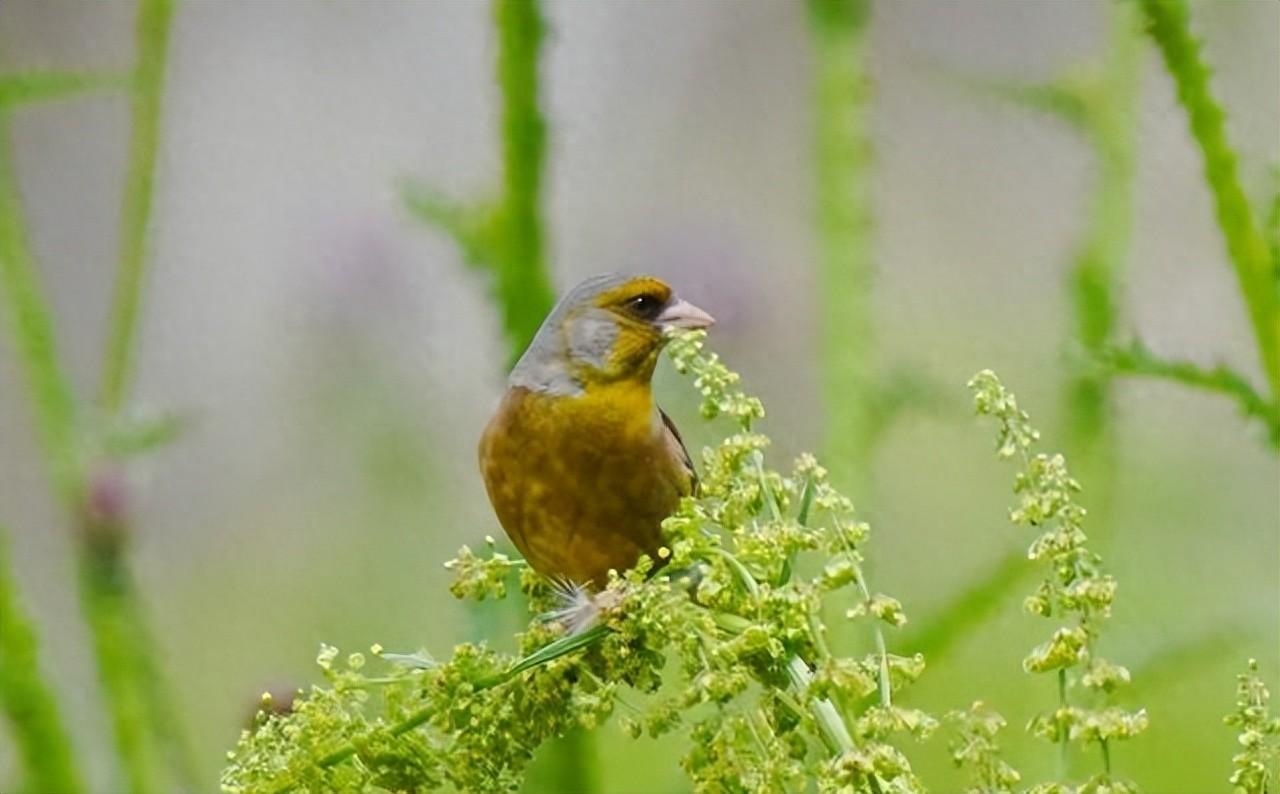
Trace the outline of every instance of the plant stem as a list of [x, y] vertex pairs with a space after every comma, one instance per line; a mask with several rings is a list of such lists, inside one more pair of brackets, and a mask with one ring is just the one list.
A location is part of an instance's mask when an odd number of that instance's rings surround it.
[[1120, 375], [1159, 378], [1176, 382], [1208, 392], [1219, 393], [1233, 400], [1245, 416], [1257, 419], [1266, 427], [1271, 445], [1280, 449], [1280, 402], [1270, 400], [1255, 389], [1248, 379], [1225, 365], [1206, 368], [1190, 361], [1166, 359], [1156, 355], [1139, 339], [1134, 339], [1125, 347], [1109, 347], [1099, 352], [1099, 363]]
[[[832, 702], [825, 698], [813, 698], [810, 702], [810, 712], [826, 737], [832, 751], [838, 753], [848, 752], [856, 747], [843, 717]], [[798, 655], [792, 655], [787, 661], [787, 673], [792, 686], [803, 700], [812, 681], [813, 675], [807, 663]], [[759, 585], [751, 574], [734, 555], [723, 549], [716, 549], [727, 562], [747, 591], [754, 596], [759, 592]], [[717, 616], [717, 623], [723, 627], [731, 626], [742, 619], [735, 616]], [[873, 775], [869, 779], [873, 792], [880, 792], [879, 782]], [[820, 645], [823, 641], [818, 632], [813, 631], [815, 645]], [[886, 660], [883, 654], [883, 642], [881, 642], [882, 662]]]
[[[1059, 778], [1065, 779], [1069, 771], [1069, 761], [1068, 754], [1069, 746], [1067, 733], [1060, 729], [1058, 737], [1059, 749]], [[1067, 670], [1059, 668], [1057, 678], [1057, 685], [1059, 701], [1059, 707], [1064, 709], [1068, 707], [1068, 702], [1066, 693], [1067, 687]]]
[[71, 745], [53, 694], [44, 680], [39, 667], [35, 628], [22, 606], [12, 577], [7, 551], [7, 532], [0, 526], [0, 707], [9, 721], [12, 735], [26, 776], [26, 790], [38, 792], [60, 792], [76, 794], [84, 789], [75, 763]]
[[[843, 719], [832, 703], [825, 699], [814, 699], [811, 705], [811, 712], [834, 749], [839, 752], [847, 752], [855, 748], [852, 737]], [[798, 656], [792, 656], [788, 661], [788, 675], [797, 693], [803, 696], [812, 682], [813, 674], [807, 664]]]
[[129, 791], [135, 794], [157, 791], [154, 776], [155, 759], [151, 741], [145, 676], [141, 656], [148, 651], [139, 644], [132, 583], [128, 581], [126, 569], [116, 557], [121, 550], [82, 544], [79, 556], [79, 577], [82, 608], [91, 630], [99, 677], [108, 701], [117, 751]]
[[869, 473], [877, 388], [873, 359], [874, 343], [870, 293], [874, 273], [870, 248], [871, 211], [868, 184], [871, 144], [866, 121], [866, 107], [870, 93], [865, 61], [865, 37], [869, 12], [867, 0], [809, 0], [814, 63], [815, 169], [817, 184], [817, 223], [823, 303], [823, 394], [828, 420], [828, 455], [834, 481], [854, 486], [854, 493], [864, 493]]
[[107, 415], [119, 411], [133, 374], [138, 320], [147, 256], [146, 245], [148, 226], [153, 204], [155, 164], [159, 147], [159, 127], [166, 60], [173, 10], [173, 0], [139, 0], [136, 29], [138, 51], [131, 97], [132, 128], [121, 218], [119, 265], [110, 315], [110, 329], [101, 377], [100, 402]]
[[[1120, 289], [1132, 236], [1137, 97], [1140, 55], [1134, 8], [1124, 3], [1109, 4], [1109, 42], [1099, 78], [1088, 85], [1084, 98], [1083, 126], [1096, 158], [1095, 186], [1086, 231], [1077, 251], [1070, 276], [1074, 313], [1074, 336], [1088, 358], [1096, 358], [1113, 339], [1120, 315]], [[1068, 436], [1079, 443], [1087, 466], [1094, 472], [1089, 481], [1107, 484], [1113, 479], [1108, 472], [1114, 458], [1114, 440], [1110, 423], [1111, 374], [1086, 365], [1073, 374], [1066, 387]], [[1110, 494], [1104, 493], [1098, 502], [1108, 504]]]
[[3, 291], [10, 323], [10, 335], [14, 342], [30, 395], [38, 436], [47, 465], [50, 480], [58, 496], [71, 504], [79, 501], [82, 488], [76, 442], [77, 406], [70, 384], [60, 367], [52, 315], [42, 293], [29, 245], [12, 150], [10, 118], [7, 112], [0, 110], [0, 287]]
[[[158, 738], [175, 748], [176, 766], [188, 787], [198, 785], [168, 689], [162, 679], [124, 556], [129, 530], [117, 520], [100, 521], [88, 505], [87, 472], [81, 460], [81, 439], [76, 398], [60, 367], [52, 318], [43, 297], [29, 245], [13, 158], [8, 114], [2, 113], [0, 121], [0, 277], [12, 319], [12, 335], [22, 363], [53, 488], [75, 520], [78, 532], [81, 603], [93, 638], [93, 646], [123, 772], [133, 792], [144, 792], [154, 789], [152, 738]], [[138, 313], [157, 138], [160, 88], [172, 9], [171, 0], [141, 0], [138, 16], [139, 57], [133, 84], [134, 126], [122, 221], [121, 259], [112, 314], [112, 331], [103, 368], [102, 404], [109, 414], [119, 408], [127, 384]]]
[[[874, 626], [874, 636], [879, 657], [879, 666], [878, 679], [880, 704], [887, 709], [892, 706], [892, 687], [888, 664], [887, 646], [882, 628], [878, 617], [873, 616]], [[872, 596], [866, 584], [865, 576], [861, 565], [854, 563], [855, 576], [861, 594], [865, 602], [870, 602]]]
[[66, 99], [97, 92], [125, 89], [130, 85], [130, 76], [125, 74], [94, 72], [24, 71], [14, 74], [0, 75], [0, 108], [5, 108]]
[[499, 227], [495, 262], [496, 294], [502, 314], [512, 364], [529, 344], [555, 301], [545, 260], [545, 239], [541, 203], [541, 193], [546, 144], [546, 125], [539, 107], [539, 54], [546, 30], [538, 0], [494, 0], [494, 17], [499, 40], [497, 75], [502, 95], [502, 152], [504, 193], [498, 212]]
[[[149, 224], [153, 208], [156, 165], [160, 146], [160, 125], [168, 54], [175, 0], [139, 0], [135, 24], [137, 51], [131, 90], [131, 130], [127, 173], [123, 190], [117, 272], [109, 318], [109, 330], [101, 372], [99, 403], [108, 418], [121, 410], [134, 376], [140, 310], [145, 283]], [[157, 650], [142, 614], [142, 608], [125, 567], [123, 553], [103, 555], [98, 563], [120, 569], [86, 579], [91, 587], [116, 579], [120, 589], [103, 593], [105, 601], [121, 611], [120, 620], [128, 626], [136, 644], [128, 671], [147, 683], [140, 687], [148, 719], [157, 740], [167, 746], [174, 770], [189, 788], [199, 786], [197, 769], [171, 688], [157, 660], [150, 655]]]
[[[842, 716], [830, 700], [823, 698], [816, 698], [811, 701], [810, 711], [830, 743], [834, 752], [841, 754], [855, 749], [855, 744]], [[788, 674], [793, 686], [801, 696], [806, 692], [812, 681], [812, 672], [804, 661], [798, 656], [792, 656], [788, 661]], [[873, 773], [867, 777], [870, 790], [875, 794], [879, 794], [882, 790], [879, 780]]]
[[1224, 114], [1209, 86], [1209, 70], [1202, 58], [1200, 44], [1192, 34], [1189, 8], [1186, 0], [1141, 0], [1151, 38], [1159, 49], [1187, 115], [1191, 133], [1201, 151], [1206, 181], [1214, 199], [1218, 224], [1222, 232], [1256, 339], [1260, 361], [1273, 398], [1280, 401], [1280, 291], [1276, 290], [1275, 273], [1271, 250], [1239, 181], [1236, 156], [1228, 141]]

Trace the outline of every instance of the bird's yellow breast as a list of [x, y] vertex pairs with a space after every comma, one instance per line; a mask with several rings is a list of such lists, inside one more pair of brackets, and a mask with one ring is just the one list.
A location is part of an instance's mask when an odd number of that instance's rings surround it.
[[480, 462], [489, 495], [501, 524], [536, 571], [582, 583], [603, 583], [609, 569], [627, 570], [642, 553], [653, 555], [660, 544], [660, 525], [691, 487], [690, 473], [664, 437], [665, 431], [647, 383], [621, 381], [593, 385], [577, 396], [553, 395], [512, 388], [481, 439]]

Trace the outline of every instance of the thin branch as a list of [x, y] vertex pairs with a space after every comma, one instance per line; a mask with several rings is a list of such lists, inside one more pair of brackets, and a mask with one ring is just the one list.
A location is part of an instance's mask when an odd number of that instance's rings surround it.
[[148, 668], [142, 661], [143, 655], [152, 651], [142, 645], [138, 622], [135, 617], [137, 606], [133, 585], [121, 560], [115, 558], [121, 550], [82, 544], [78, 558], [81, 606], [91, 631], [99, 678], [106, 693], [116, 746], [129, 791], [137, 794], [158, 791], [154, 778], [155, 756], [151, 740], [152, 729], [148, 722]]
[[101, 377], [100, 398], [103, 409], [111, 415], [120, 409], [133, 374], [138, 318], [145, 273], [147, 232], [153, 204], [155, 167], [159, 146], [159, 127], [166, 61], [173, 11], [173, 0], [140, 0], [136, 24], [138, 51], [131, 102], [132, 122], [128, 171], [126, 178], [121, 219], [119, 263], [110, 316], [110, 329]]
[[26, 71], [0, 75], [0, 109], [77, 97], [82, 95], [106, 91], [127, 90], [131, 84], [131, 75], [94, 72]]
[[538, 0], [493, 0], [493, 12], [498, 41], [496, 75], [502, 98], [501, 139], [503, 173], [501, 193], [496, 201], [470, 202], [451, 200], [426, 187], [409, 185], [402, 192], [407, 207], [422, 219], [450, 235], [461, 249], [468, 265], [488, 273], [492, 298], [500, 313], [508, 351], [508, 365], [512, 365], [524, 351], [555, 303], [546, 259], [545, 224], [542, 213], [542, 189], [548, 127], [540, 109], [539, 59], [546, 28]]
[[1214, 198], [1218, 223], [1222, 231], [1257, 342], [1261, 362], [1273, 398], [1280, 399], [1280, 301], [1271, 249], [1261, 230], [1238, 177], [1236, 155], [1227, 138], [1225, 115], [1210, 89], [1210, 69], [1203, 60], [1200, 43], [1192, 34], [1189, 8], [1186, 0], [1141, 0], [1151, 38], [1159, 49], [1176, 87], [1179, 100], [1187, 112], [1191, 133], [1201, 151], [1206, 181]]
[[[122, 769], [131, 792], [155, 791], [155, 739], [171, 747], [178, 775], [189, 788], [198, 784], [167, 683], [161, 679], [136, 588], [131, 579], [125, 557], [128, 529], [120, 516], [101, 517], [88, 502], [90, 487], [81, 449], [85, 437], [77, 415], [77, 400], [60, 367], [52, 318], [38, 284], [35, 263], [28, 243], [6, 114], [0, 116], [0, 275], [12, 319], [12, 335], [23, 364], [51, 481], [77, 529], [80, 600], [88, 624]], [[102, 372], [102, 405], [108, 415], [118, 412], [128, 385], [141, 296], [147, 226], [151, 208], [163, 72], [173, 6], [171, 0], [141, 0], [137, 16], [138, 62], [132, 74], [133, 129], [122, 213], [121, 258], [111, 315], [111, 332]], [[88, 89], [86, 81], [48, 78], [44, 82], [27, 80], [28, 96], [34, 96], [37, 84], [49, 96]]]
[[54, 489], [65, 501], [79, 501], [80, 477], [76, 445], [77, 405], [70, 383], [60, 366], [52, 314], [44, 296], [30, 248], [13, 155], [9, 115], [0, 110], [0, 283], [10, 323], [10, 331], [27, 383], [39, 438]]
[[1117, 375], [1148, 377], [1164, 379], [1202, 390], [1221, 394], [1235, 401], [1245, 416], [1259, 420], [1266, 426], [1272, 444], [1280, 449], [1280, 405], [1261, 394], [1243, 375], [1224, 365], [1206, 368], [1189, 361], [1160, 358], [1140, 341], [1135, 339], [1128, 346], [1109, 346], [1100, 351], [1096, 360], [1102, 367]]
[[461, 251], [466, 264], [481, 271], [491, 268], [496, 259], [497, 253], [494, 248], [497, 233], [496, 226], [497, 216], [493, 207], [488, 204], [470, 205], [450, 199], [427, 187], [411, 182], [402, 186], [401, 197], [407, 208], [425, 222], [438, 228], [451, 236]]
[[[1138, 34], [1136, 9], [1122, 2], [1109, 5], [1109, 42], [1097, 76], [1083, 91], [1087, 110], [1084, 131], [1096, 159], [1095, 184], [1089, 206], [1088, 224], [1074, 254], [1069, 279], [1074, 311], [1072, 335], [1085, 350], [1095, 353], [1113, 340], [1123, 315], [1121, 287], [1130, 249], [1133, 229], [1134, 176], [1136, 168], [1136, 109], [1141, 61], [1141, 40]], [[1067, 434], [1080, 445], [1086, 472], [1099, 490], [1095, 494], [1096, 508], [1111, 504], [1115, 442], [1112, 418], [1112, 388], [1106, 375], [1076, 367], [1066, 384]]]

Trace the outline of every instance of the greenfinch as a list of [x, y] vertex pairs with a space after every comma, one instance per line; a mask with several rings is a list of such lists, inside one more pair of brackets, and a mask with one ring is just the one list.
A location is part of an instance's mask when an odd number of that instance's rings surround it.
[[583, 280], [559, 301], [509, 375], [507, 390], [479, 442], [479, 462], [487, 493], [500, 524], [533, 569], [552, 579], [578, 587], [599, 589], [607, 582], [609, 570], [626, 571], [645, 553], [660, 566], [661, 523], [696, 486], [696, 472], [673, 422], [655, 403], [650, 385], [660, 351], [674, 329], [708, 328], [714, 321], [708, 313], [677, 297], [666, 283], [654, 277], [603, 275]]

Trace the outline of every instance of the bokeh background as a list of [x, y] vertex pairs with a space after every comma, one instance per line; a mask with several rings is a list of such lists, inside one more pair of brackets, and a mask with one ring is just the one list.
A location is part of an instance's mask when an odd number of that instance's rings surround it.
[[[409, 177], [462, 197], [495, 187], [498, 170], [495, 40], [487, 4], [456, 2], [192, 2], [177, 9], [169, 59], [135, 403], [190, 419], [183, 436], [130, 471], [135, 567], [209, 787], [261, 691], [310, 684], [318, 643], [443, 651], [494, 623], [450, 598], [441, 561], [497, 528], [473, 462], [476, 438], [501, 390], [506, 351], [483, 275], [466, 268], [453, 241], [407, 213], [398, 188]], [[869, 31], [875, 264], [872, 319], [880, 358], [937, 385], [933, 399], [883, 428], [859, 504], [875, 530], [869, 552], [877, 584], [922, 618], [1025, 538], [1005, 520], [1010, 472], [992, 459], [990, 429], [970, 419], [963, 382], [980, 367], [997, 369], [1057, 447], [1070, 345], [1066, 273], [1092, 188], [1093, 159], [1082, 138], [1054, 119], [965, 90], [954, 75], [1046, 79], [1102, 53], [1108, 22], [1103, 3], [876, 2]], [[559, 289], [600, 271], [651, 271], [719, 317], [712, 343], [765, 401], [778, 454], [827, 448], [813, 155], [811, 42], [802, 3], [549, 0], [543, 78], [550, 137], [546, 201], [552, 275]], [[1157, 382], [1120, 381], [1105, 552], [1122, 586], [1104, 649], [1134, 666], [1166, 647], [1219, 629], [1222, 642], [1131, 695], [1151, 712], [1150, 733], [1116, 752], [1117, 769], [1156, 791], [1222, 790], [1234, 741], [1219, 717], [1233, 707], [1235, 670], [1254, 655], [1274, 682], [1280, 648], [1280, 466], [1259, 432], [1226, 401]], [[1261, 381], [1252, 340], [1184, 116], [1155, 50], [1142, 44], [1133, 243], [1123, 287], [1123, 324], [1161, 352], [1209, 364], [1222, 359]], [[129, 118], [127, 100], [106, 95], [26, 108], [14, 120], [15, 157], [41, 269], [72, 378], [87, 389], [96, 381], [112, 281]], [[75, 591], [72, 541], [44, 477], [11, 341], [0, 337], [0, 516], [10, 529], [18, 581], [42, 632], [43, 656], [97, 791], [113, 790], [109, 733]], [[1265, 196], [1280, 149], [1280, 5], [1260, 0], [1195, 6], [1248, 191]], [[1045, 629], [1019, 611], [1019, 595], [937, 661], [913, 701], [937, 712], [983, 698], [1011, 718], [1010, 754], [1033, 780], [1054, 770], [1055, 751], [1020, 738], [1017, 727], [1054, 697], [1050, 683], [1020, 674], [1020, 657]], [[6, 0], [0, 4], [0, 68], [124, 69], [133, 61], [133, 5], [129, 2]], [[612, 724], [597, 739], [602, 791], [684, 791], [674, 743], [631, 742]], [[657, 387], [693, 444], [708, 437], [684, 385], [664, 370]], [[958, 787], [938, 737], [912, 756], [938, 791]], [[0, 781], [8, 780], [16, 759], [0, 733]]]

